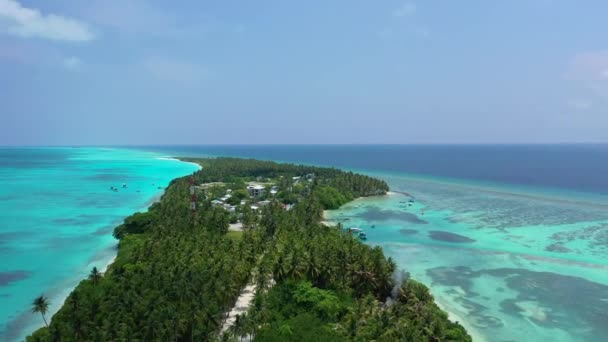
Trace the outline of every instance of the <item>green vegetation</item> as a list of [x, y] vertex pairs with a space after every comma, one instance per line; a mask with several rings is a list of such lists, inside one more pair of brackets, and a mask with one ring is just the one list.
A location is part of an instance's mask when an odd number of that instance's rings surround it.
[[[471, 341], [461, 326], [447, 320], [446, 314], [438, 309], [426, 287], [411, 280], [396, 282], [392, 276], [397, 273], [394, 261], [386, 258], [380, 248], [367, 246], [338, 227], [328, 227], [319, 223], [323, 210], [336, 207], [355, 197], [383, 194], [389, 189], [385, 182], [368, 177], [332, 169], [229, 158], [190, 160], [202, 164], [203, 169], [193, 175], [196, 184], [220, 182], [235, 192], [244, 188], [249, 180], [277, 185], [279, 191], [258, 214], [245, 205], [239, 213], [245, 232], [227, 232], [231, 214], [210, 202], [222, 191], [199, 195], [198, 210], [193, 214], [189, 209], [189, 179], [185, 177], [173, 181], [160, 201], [146, 212], [132, 215], [113, 234], [120, 239], [118, 256], [104, 275], [95, 270], [71, 293], [63, 307], [53, 317], [50, 325], [35, 332], [27, 341], [135, 340], [156, 341], [203, 341], [235, 338], [250, 335], [259, 341], [396, 341]], [[234, 304], [241, 290], [248, 282], [256, 285], [257, 291], [254, 303], [246, 315], [238, 317], [228, 334], [221, 336], [219, 332], [226, 314]], [[281, 203], [287, 200], [294, 207], [287, 211]], [[384, 304], [390, 296], [392, 305]]]
[[123, 224], [115, 228], [113, 234], [115, 238], [119, 239], [123, 238], [127, 234], [138, 234], [146, 232], [152, 225], [157, 219], [156, 215], [157, 215], [156, 204], [149, 208], [149, 211], [142, 213], [136, 213], [126, 218]]
[[40, 313], [46, 326], [48, 327], [48, 323], [47, 323], [45, 315], [48, 311], [48, 307], [50, 303], [47, 298], [41, 295], [34, 300], [32, 304], [32, 312], [35, 313]]
[[232, 239], [236, 241], [238, 241], [242, 240], [243, 236], [243, 232], [239, 231], [229, 231], [228, 233], [227, 231], [226, 237]]
[[330, 186], [321, 186], [316, 189], [315, 194], [318, 198], [322, 206], [327, 209], [336, 209], [353, 199], [343, 194], [336, 189]]

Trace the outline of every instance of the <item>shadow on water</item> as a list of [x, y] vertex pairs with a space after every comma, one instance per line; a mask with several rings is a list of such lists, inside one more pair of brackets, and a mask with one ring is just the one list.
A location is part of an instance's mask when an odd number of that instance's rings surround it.
[[31, 274], [29, 272], [20, 270], [15, 270], [17, 271], [1, 272], [0, 273], [0, 287], [7, 286], [15, 282], [28, 278]]
[[[513, 268], [483, 269], [474, 271], [469, 267], [460, 266], [456, 267], [439, 267], [427, 270], [427, 275], [431, 277], [433, 284], [454, 287], [448, 293], [459, 296], [458, 300], [462, 306], [469, 310], [470, 320], [476, 326], [480, 328], [490, 328], [503, 326], [503, 322], [497, 317], [487, 315], [488, 311], [486, 307], [477, 302], [482, 299], [475, 291], [474, 282], [484, 276], [495, 277], [502, 280], [507, 288], [514, 293], [512, 298], [502, 299], [499, 304], [502, 312], [513, 317], [526, 319], [539, 327], [559, 329], [598, 341], [608, 335], [608, 286], [577, 277], [558, 274], [550, 272], [537, 272], [523, 269]], [[494, 291], [505, 294], [505, 288], [498, 287]]]
[[453, 233], [442, 231], [430, 231], [429, 233], [429, 237], [434, 240], [447, 242], [458, 243], [471, 243], [476, 241], [476, 240], [469, 238], [465, 236]]
[[374, 221], [379, 221], [398, 220], [403, 221], [408, 223], [419, 224], [427, 224], [428, 222], [411, 213], [387, 209], [381, 209], [377, 207], [367, 207], [365, 211], [356, 216], [369, 222]]

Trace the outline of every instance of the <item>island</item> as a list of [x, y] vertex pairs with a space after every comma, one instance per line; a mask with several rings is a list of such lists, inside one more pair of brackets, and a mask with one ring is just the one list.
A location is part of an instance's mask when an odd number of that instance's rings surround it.
[[[326, 225], [321, 222], [324, 210], [335, 209], [358, 197], [383, 195], [390, 189], [384, 181], [363, 175], [336, 169], [235, 158], [179, 158], [200, 165], [202, 169], [189, 176], [176, 179], [169, 185], [161, 199], [144, 212], [133, 214], [114, 230], [114, 236], [119, 240], [117, 257], [103, 275], [97, 268], [72, 291], [61, 308], [44, 327], [34, 332], [27, 341], [318, 341], [472, 341], [462, 325], [452, 321], [436, 304], [428, 288], [412, 279], [378, 248], [367, 245], [347, 227]], [[35, 299], [33, 310], [41, 313], [46, 322], [45, 296]]]

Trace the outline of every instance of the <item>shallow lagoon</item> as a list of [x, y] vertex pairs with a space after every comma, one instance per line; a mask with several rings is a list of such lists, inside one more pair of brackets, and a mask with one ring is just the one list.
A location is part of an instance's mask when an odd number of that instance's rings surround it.
[[[469, 182], [400, 175], [372, 174], [384, 178], [395, 192], [385, 196], [357, 200], [327, 214], [331, 222], [340, 222], [346, 227], [361, 227], [367, 232], [367, 243], [383, 246], [386, 254], [394, 259], [415, 278], [429, 285], [438, 302], [479, 339], [491, 341], [595, 341], [608, 339], [608, 204], [604, 197], [517, 187], [482, 185]], [[412, 198], [416, 201], [410, 206], [408, 200]]]
[[[116, 241], [111, 235], [114, 227], [133, 212], [144, 210], [159, 196], [172, 179], [188, 174], [198, 169], [196, 165], [160, 158], [161, 154], [120, 149], [92, 148], [1, 148], [0, 154], [0, 283], [0, 341], [19, 340], [44, 323], [40, 317], [29, 312], [31, 301], [41, 293], [50, 298], [51, 304], [47, 319], [57, 310], [68, 293], [95, 266], [102, 268], [110, 262], [115, 254]], [[117, 192], [110, 190], [111, 185], [119, 188]], [[127, 184], [127, 188], [122, 187], [123, 182]]]

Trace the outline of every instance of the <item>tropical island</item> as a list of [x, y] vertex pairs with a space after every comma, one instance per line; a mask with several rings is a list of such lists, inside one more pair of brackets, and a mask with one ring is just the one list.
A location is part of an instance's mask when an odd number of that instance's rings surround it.
[[[180, 159], [199, 164], [203, 168], [191, 176], [173, 180], [159, 202], [153, 204], [146, 212], [133, 214], [113, 231], [119, 242], [117, 257], [103, 275], [97, 268], [72, 291], [61, 308], [46, 325], [28, 337], [27, 341], [94, 341], [123, 340], [158, 341], [229, 341], [233, 340], [282, 341], [472, 341], [461, 324], [449, 321], [446, 313], [439, 309], [428, 289], [398, 269], [394, 261], [385, 257], [381, 248], [368, 246], [342, 226], [327, 226], [321, 222], [323, 211], [336, 208], [358, 197], [382, 195], [389, 190], [385, 182], [371, 177], [335, 169], [234, 158]], [[42, 314], [46, 324], [47, 299], [42, 295], [33, 302], [33, 310]], [[246, 290], [252, 297], [240, 315], [231, 315]]]

